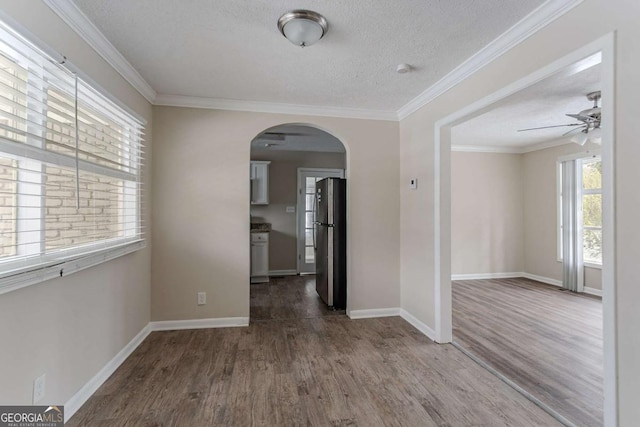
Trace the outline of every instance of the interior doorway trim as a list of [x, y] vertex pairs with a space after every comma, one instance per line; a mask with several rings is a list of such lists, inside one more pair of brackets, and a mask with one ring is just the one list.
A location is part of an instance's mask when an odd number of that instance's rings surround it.
[[614, 103], [615, 91], [615, 33], [611, 33], [561, 58], [529, 75], [499, 90], [436, 122], [434, 140], [434, 276], [435, 324], [436, 342], [447, 343], [452, 341], [451, 251], [450, 184], [451, 127], [481, 113], [500, 100], [538, 82], [571, 65], [594, 54], [601, 53], [602, 81], [602, 94], [603, 138], [602, 151], [603, 173], [602, 181], [603, 197], [603, 242], [603, 267], [602, 271], [603, 301], [604, 398], [604, 427], [613, 427], [617, 425], [618, 414], [617, 353], [615, 259], [615, 186], [614, 177], [615, 157]]

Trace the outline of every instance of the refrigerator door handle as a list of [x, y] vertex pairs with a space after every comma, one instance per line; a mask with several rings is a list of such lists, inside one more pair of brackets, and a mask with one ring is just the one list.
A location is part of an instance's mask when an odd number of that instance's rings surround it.
[[328, 253], [327, 262], [328, 291], [327, 303], [329, 307], [334, 307], [334, 265], [333, 263], [334, 259], [333, 255], [334, 251], [334, 232], [333, 228], [328, 228], [327, 233], [327, 255]]
[[314, 223], [314, 227], [312, 229], [312, 233], [314, 252], [314, 257], [315, 255], [315, 251], [317, 250], [316, 233], [316, 229], [320, 224], [319, 222], [315, 220], [317, 215], [318, 203], [318, 199], [317, 194], [318, 193], [314, 192], [313, 214]]
[[317, 249], [316, 234], [316, 229], [319, 224], [318, 222], [314, 222], [314, 226], [312, 229], [312, 234], [314, 251], [318, 250]]

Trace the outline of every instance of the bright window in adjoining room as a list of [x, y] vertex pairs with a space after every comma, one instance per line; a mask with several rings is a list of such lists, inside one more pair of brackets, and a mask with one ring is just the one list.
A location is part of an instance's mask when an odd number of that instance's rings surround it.
[[[577, 180], [580, 184], [576, 191], [576, 206], [581, 206], [580, 216], [582, 220], [583, 262], [588, 266], [600, 267], [602, 263], [602, 163], [599, 157], [577, 159], [577, 165], [580, 176]], [[557, 233], [558, 239], [558, 260], [562, 260], [562, 207], [563, 203], [562, 184], [562, 164], [558, 163], [558, 197], [557, 201], [558, 211], [558, 228]]]
[[315, 200], [316, 182], [322, 179], [322, 177], [306, 177], [305, 186], [305, 262], [310, 263], [315, 262], [315, 253], [314, 230], [316, 218], [316, 207]]
[[602, 265], [602, 162], [598, 157], [596, 159], [581, 160], [582, 180], [582, 187], [580, 196], [582, 200], [583, 236], [583, 258], [585, 263]]
[[[144, 124], [69, 70], [55, 61], [5, 24], [0, 21], [0, 293], [21, 282], [36, 283], [35, 277], [50, 278], [53, 270], [62, 275], [69, 271], [112, 258], [144, 242], [141, 206], [142, 190], [141, 176]], [[32, 279], [20, 279], [31, 273]]]

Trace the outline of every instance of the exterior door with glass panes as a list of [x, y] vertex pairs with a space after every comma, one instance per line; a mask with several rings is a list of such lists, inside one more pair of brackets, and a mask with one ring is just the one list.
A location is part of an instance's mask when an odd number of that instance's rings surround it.
[[298, 191], [297, 214], [297, 232], [298, 248], [297, 261], [298, 273], [303, 274], [315, 274], [315, 249], [314, 245], [315, 239], [315, 226], [314, 228], [316, 202], [315, 204], [315, 185], [317, 181], [329, 177], [344, 178], [344, 170], [338, 169], [298, 168]]

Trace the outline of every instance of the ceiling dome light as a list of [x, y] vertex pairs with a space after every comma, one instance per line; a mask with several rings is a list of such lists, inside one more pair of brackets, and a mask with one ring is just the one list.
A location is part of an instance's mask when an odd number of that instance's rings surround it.
[[328, 22], [323, 16], [315, 12], [307, 10], [293, 10], [282, 15], [278, 21], [278, 27], [283, 36], [296, 45], [302, 47], [310, 46], [322, 38], [326, 33], [328, 29]]

